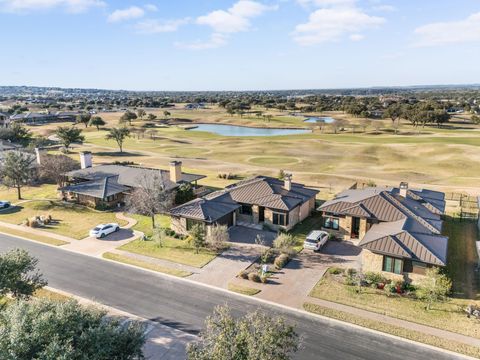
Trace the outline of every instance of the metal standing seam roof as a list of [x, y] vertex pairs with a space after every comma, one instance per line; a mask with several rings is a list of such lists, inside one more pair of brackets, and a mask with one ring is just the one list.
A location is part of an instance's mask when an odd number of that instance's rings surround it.
[[[140, 185], [148, 187], [149, 186], [154, 186], [151, 184], [156, 174], [161, 181], [165, 190], [171, 190], [177, 187], [179, 185], [170, 180], [170, 171], [166, 170], [131, 166], [117, 165], [111, 164], [109, 165], [100, 165], [88, 168], [72, 171], [64, 174], [69, 177], [86, 180], [97, 180], [112, 176], [117, 176], [117, 180], [119, 184], [134, 188]], [[182, 172], [182, 183], [189, 183], [203, 178], [206, 176], [201, 175], [185, 173]]]
[[[439, 214], [440, 210], [445, 208], [444, 195], [438, 192], [427, 190], [408, 190], [406, 198], [401, 197], [397, 188], [369, 188], [360, 190], [348, 190], [338, 195], [335, 199], [326, 202], [317, 210], [342, 215], [350, 215], [373, 219], [381, 222], [372, 226], [358, 245], [377, 253], [402, 257], [442, 266], [446, 265], [448, 238], [441, 235], [442, 221]], [[436, 203], [432, 211], [432, 203]]]
[[78, 184], [72, 185], [67, 186], [60, 189], [62, 191], [75, 193], [90, 196], [95, 198], [104, 199], [110, 196], [114, 195], [130, 190], [130, 188], [126, 186], [119, 184], [117, 176], [110, 176], [102, 179], [95, 180], [83, 182]]

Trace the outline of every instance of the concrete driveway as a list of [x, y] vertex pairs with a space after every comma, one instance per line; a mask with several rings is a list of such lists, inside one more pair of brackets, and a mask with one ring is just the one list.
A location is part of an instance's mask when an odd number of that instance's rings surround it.
[[242, 226], [235, 226], [229, 229], [230, 238], [230, 242], [242, 244], [255, 245], [255, 240], [258, 234], [263, 237], [265, 246], [272, 246], [273, 242], [277, 235], [275, 232], [260, 230]]

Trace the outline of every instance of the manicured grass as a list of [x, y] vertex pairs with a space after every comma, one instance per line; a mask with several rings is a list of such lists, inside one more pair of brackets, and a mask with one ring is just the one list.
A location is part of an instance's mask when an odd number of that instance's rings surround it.
[[43, 288], [38, 290], [33, 294], [34, 297], [42, 299], [45, 299], [57, 301], [66, 301], [71, 300], [71, 298], [67, 296], [54, 291], [47, 289]]
[[[33, 186], [28, 186], [21, 189], [21, 194], [23, 200], [44, 199], [57, 199], [57, 185], [49, 184], [43, 184], [45, 185]], [[4, 186], [0, 186], [0, 200], [6, 200], [15, 203], [22, 200], [19, 200], [17, 198], [17, 190], [13, 188], [8, 188]]]
[[261, 290], [253, 288], [246, 287], [234, 284], [229, 283], [228, 286], [228, 290], [245, 295], [252, 296], [257, 294], [262, 291]]
[[[146, 216], [135, 214], [125, 214], [129, 217], [133, 218], [137, 220], [137, 224], [132, 228], [135, 230], [140, 231], [144, 233], [148, 236], [152, 236], [152, 223], [151, 218]], [[155, 216], [155, 223], [157, 227], [170, 228], [170, 217], [166, 215], [161, 215], [159, 214]]]
[[405, 328], [388, 324], [373, 320], [364, 318], [356, 315], [310, 303], [305, 303], [303, 306], [305, 310], [319, 315], [328, 317], [382, 332], [411, 340], [423, 343], [441, 348], [471, 356], [480, 357], [480, 348], [434, 336], [428, 335], [420, 332]]
[[411, 298], [390, 294], [384, 291], [371, 288], [363, 287], [360, 293], [356, 293], [356, 287], [345, 285], [337, 280], [340, 278], [327, 273], [316, 285], [311, 291], [310, 296], [359, 308], [397, 318], [445, 330], [462, 334], [473, 337], [480, 338], [480, 328], [478, 325], [478, 321], [467, 318], [463, 310], [466, 306], [473, 302], [459, 299], [451, 299], [450, 301], [433, 305], [431, 310], [427, 311], [424, 302]]
[[0, 226], [0, 232], [6, 233], [15, 236], [17, 236], [25, 238], [43, 243], [52, 245], [57, 246], [61, 246], [69, 243], [67, 242], [46, 236], [42, 236], [14, 229], [13, 229], [6, 227]]
[[165, 242], [163, 247], [159, 247], [152, 241], [135, 240], [120, 247], [119, 249], [126, 251], [156, 258], [168, 260], [182, 264], [200, 268], [204, 266], [216, 257], [217, 253], [206, 249], [201, 249], [197, 255], [195, 249], [191, 247], [187, 240], [181, 240], [170, 238], [168, 238]]
[[31, 201], [10, 208], [4, 211], [0, 212], [0, 221], [3, 221], [15, 224], [21, 224], [28, 218], [43, 215], [51, 215], [54, 221], [53, 224], [47, 226], [41, 229], [77, 239], [81, 239], [87, 237], [90, 229], [101, 223], [108, 223], [115, 222], [122, 226], [127, 222], [116, 219], [115, 214], [108, 212], [101, 212], [90, 209], [86, 207], [73, 204], [66, 204], [56, 201]]
[[478, 229], [476, 221], [461, 221], [452, 217], [447, 217], [444, 222], [443, 227], [443, 234], [449, 237], [447, 260], [448, 261], [446, 269], [449, 276], [453, 282], [453, 289], [455, 297], [471, 299], [478, 299], [478, 275], [475, 270], [478, 260], [476, 248], [476, 242], [478, 238]]
[[129, 258], [129, 257], [118, 254], [107, 252], [102, 255], [104, 258], [131, 265], [137, 266], [143, 268], [150, 270], [167, 274], [179, 277], [186, 277], [191, 275], [191, 272], [174, 269], [165, 267], [155, 264], [150, 263], [136, 259]]
[[311, 216], [306, 219], [301, 223], [298, 224], [289, 232], [294, 236], [296, 241], [296, 246], [293, 248], [297, 251], [301, 251], [303, 248], [303, 244], [306, 237], [310, 231], [315, 230], [321, 230], [321, 214], [315, 211]]

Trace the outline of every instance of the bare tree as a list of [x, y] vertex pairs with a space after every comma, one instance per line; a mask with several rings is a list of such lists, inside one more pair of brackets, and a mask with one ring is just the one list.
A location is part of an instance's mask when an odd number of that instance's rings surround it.
[[55, 183], [60, 187], [65, 186], [65, 178], [64, 173], [81, 168], [80, 167], [80, 163], [65, 155], [53, 155], [47, 154], [42, 157], [41, 164], [39, 172], [40, 177], [43, 181]]
[[227, 225], [216, 225], [211, 228], [209, 234], [207, 234], [206, 239], [207, 245], [215, 251], [219, 251], [225, 248], [226, 244], [230, 239]]
[[155, 228], [155, 215], [166, 211], [173, 205], [173, 194], [170, 192], [165, 190], [164, 183], [159, 173], [156, 173], [151, 176], [146, 175], [139, 183], [140, 184], [130, 195], [127, 199], [127, 205], [129, 211], [150, 217], [152, 222], [152, 229]]

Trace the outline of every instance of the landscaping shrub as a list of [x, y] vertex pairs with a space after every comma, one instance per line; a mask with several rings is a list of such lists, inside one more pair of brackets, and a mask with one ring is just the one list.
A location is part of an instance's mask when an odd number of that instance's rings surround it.
[[268, 277], [266, 276], [261, 276], [261, 282], [265, 284], [268, 283]]
[[248, 279], [251, 281], [259, 283], [261, 282], [261, 279], [258, 273], [254, 272], [250, 272], [248, 275]]
[[279, 256], [275, 258], [274, 263], [274, 264], [277, 269], [281, 269], [286, 266], [290, 259], [288, 255], [286, 254], [280, 254]]
[[295, 246], [296, 242], [295, 238], [290, 234], [286, 233], [280, 233], [276, 238], [273, 243], [274, 247], [275, 248], [285, 253], [290, 253], [292, 252], [292, 248]]
[[241, 272], [240, 270], [239, 277], [240, 277], [244, 279], [248, 279], [249, 277], [249, 272], [246, 270], [242, 270]]
[[328, 269], [328, 273], [334, 275], [338, 275], [343, 273], [344, 271], [344, 269], [343, 268], [335, 267], [331, 267]]
[[368, 285], [376, 287], [378, 284], [387, 282], [386, 281], [386, 280], [382, 274], [381, 273], [371, 272], [367, 272], [363, 275], [365, 275], [365, 280]]
[[263, 252], [261, 256], [261, 260], [262, 264], [266, 264], [271, 263], [275, 260], [276, 253], [273, 249], [269, 248]]

